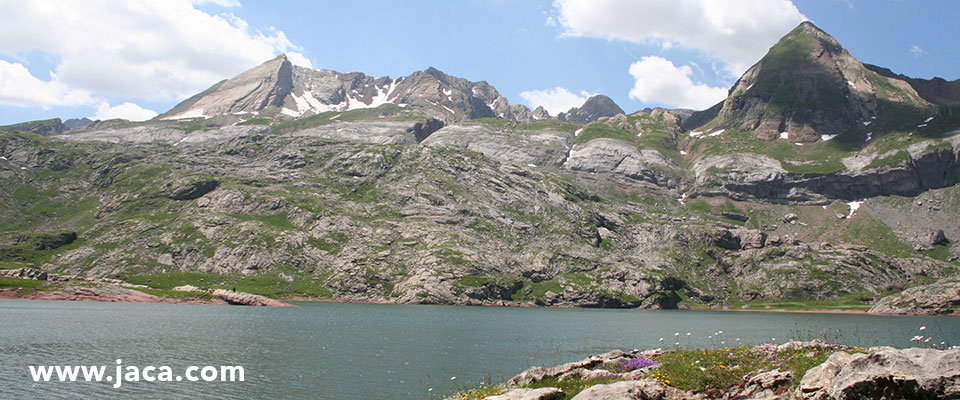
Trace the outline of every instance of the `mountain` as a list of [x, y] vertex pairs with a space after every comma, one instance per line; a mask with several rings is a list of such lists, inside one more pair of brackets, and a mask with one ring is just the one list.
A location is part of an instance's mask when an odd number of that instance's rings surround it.
[[374, 78], [361, 73], [346, 73], [295, 66], [283, 55], [230, 79], [222, 81], [202, 92], [182, 102], [169, 111], [155, 118], [161, 120], [177, 120], [220, 116], [279, 115], [292, 118], [305, 117], [325, 112], [339, 112], [377, 107], [387, 103], [422, 112], [439, 120], [449, 122], [488, 117], [528, 120], [533, 116], [525, 106], [513, 105], [494, 88], [485, 82], [473, 82], [446, 74], [432, 67], [395, 80], [388, 77]]
[[4, 126], [0, 126], [0, 130], [21, 131], [32, 132], [41, 135], [52, 135], [62, 133], [70, 129], [59, 118], [55, 118], [53, 119], [32, 121], [9, 125]]
[[69, 119], [64, 122], [64, 126], [66, 126], [68, 130], [70, 130], [84, 127], [94, 122], [88, 118], [84, 117], [85, 118], [73, 119]]
[[931, 103], [944, 107], [960, 107], [960, 80], [948, 81], [938, 77], [929, 80], [925, 79], [913, 78], [900, 74], [896, 74], [886, 68], [868, 64], [863, 64], [866, 68], [884, 77], [891, 78], [908, 83], [917, 93], [922, 98]]
[[590, 122], [595, 121], [602, 117], [611, 117], [620, 114], [624, 114], [624, 111], [610, 98], [604, 95], [594, 95], [586, 100], [582, 106], [572, 108], [565, 113], [560, 113], [557, 118], [561, 120], [565, 120], [577, 122]]
[[832, 37], [809, 22], [804, 22], [774, 45], [764, 57], [741, 77], [731, 89], [713, 125], [720, 128], [753, 131], [756, 137], [765, 141], [774, 141], [783, 136], [793, 142], [810, 143], [834, 136], [860, 133], [875, 130], [870, 126], [878, 117], [885, 102], [922, 111], [931, 109], [930, 105], [908, 84], [900, 80], [881, 76], [867, 68], [852, 56]]
[[955, 278], [960, 262], [960, 109], [951, 106], [953, 83], [910, 79], [861, 64], [828, 35], [807, 22], [783, 38], [735, 84], [726, 100], [706, 111], [648, 109], [626, 114], [607, 97], [597, 96], [557, 118], [508, 103], [491, 85], [451, 76], [432, 68], [395, 79], [296, 67], [281, 56], [199, 93], [156, 119], [142, 123], [111, 119], [45, 137], [30, 132], [41, 126], [58, 127], [59, 119], [0, 128], [0, 273], [27, 277], [49, 272], [109, 283], [116, 279], [156, 294], [181, 296], [170, 289], [183, 284], [213, 289], [239, 283], [247, 291], [273, 296], [406, 303], [674, 308], [760, 308], [785, 304], [867, 310], [879, 297], [903, 293], [911, 299], [936, 290], [917, 287]]

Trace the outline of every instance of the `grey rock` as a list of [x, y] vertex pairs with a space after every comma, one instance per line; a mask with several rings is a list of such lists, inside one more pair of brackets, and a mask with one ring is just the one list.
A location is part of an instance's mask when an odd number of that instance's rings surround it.
[[942, 350], [912, 348], [903, 350], [887, 349], [865, 354], [850, 354], [843, 352], [834, 353], [824, 363], [809, 370], [804, 376], [795, 392], [796, 397], [805, 400], [880, 398], [890, 399], [921, 398], [960, 398], [960, 350]]
[[875, 305], [870, 308], [869, 312], [877, 314], [932, 315], [952, 315], [960, 314], [960, 280], [952, 279], [944, 279], [934, 283], [909, 288], [900, 293], [881, 298]]
[[700, 399], [705, 398], [701, 395], [695, 394], [664, 385], [659, 381], [652, 379], [642, 379], [644, 380], [624, 381], [608, 384], [594, 385], [582, 391], [572, 398], [575, 400], [657, 400], [680, 399]]
[[532, 389], [528, 388], [520, 388], [508, 389], [504, 394], [485, 397], [484, 400], [553, 400], [562, 399], [564, 395], [563, 391], [559, 389], [550, 387]]
[[217, 289], [212, 292], [213, 296], [233, 305], [256, 306], [283, 307], [290, 307], [290, 305], [279, 301], [262, 296], [253, 294], [233, 291], [222, 289]]
[[543, 106], [539, 106], [533, 111], [532, 116], [535, 119], [545, 119], [550, 118], [549, 114]]
[[791, 399], [792, 372], [786, 371], [773, 370], [750, 376], [745, 376], [739, 385], [725, 394], [724, 399], [729, 400], [786, 400]]
[[486, 125], [476, 124], [470, 125], [454, 125], [445, 127], [435, 132], [423, 141], [423, 145], [432, 147], [447, 146], [457, 146], [481, 153], [496, 160], [524, 165], [543, 166], [560, 166], [567, 157], [567, 142], [570, 137], [570, 133], [548, 129], [532, 131], [521, 131], [499, 132]]
[[913, 242], [923, 250], [932, 250], [936, 245], [947, 244], [949, 243], [942, 229], [928, 229], [924, 230], [918, 231], [914, 234]]
[[562, 167], [570, 170], [621, 175], [636, 180], [648, 182], [667, 187], [676, 187], [679, 182], [676, 171], [679, 167], [670, 159], [662, 155], [659, 151], [651, 149], [638, 149], [633, 145], [614, 139], [601, 138], [592, 140], [584, 144], [574, 145]]

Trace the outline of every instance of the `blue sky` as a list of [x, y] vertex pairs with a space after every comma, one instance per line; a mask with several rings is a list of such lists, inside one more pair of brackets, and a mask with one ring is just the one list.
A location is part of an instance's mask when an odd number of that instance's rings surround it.
[[704, 108], [723, 97], [726, 89], [781, 36], [807, 18], [838, 39], [858, 59], [914, 77], [960, 79], [960, 1], [830, 0], [499, 0], [313, 1], [176, 0], [142, 2], [49, 0], [34, 1], [0, 0], [0, 124], [56, 117], [149, 118], [202, 89], [286, 51], [299, 64], [345, 72], [358, 71], [377, 76], [399, 77], [431, 66], [468, 80], [487, 80], [514, 103], [546, 106], [552, 115], [576, 105], [593, 93], [609, 95], [628, 112], [651, 106]]

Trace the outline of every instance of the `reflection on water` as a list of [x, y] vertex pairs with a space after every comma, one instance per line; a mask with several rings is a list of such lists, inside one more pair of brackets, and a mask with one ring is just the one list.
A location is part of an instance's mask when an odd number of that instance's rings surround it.
[[[677, 331], [683, 347], [718, 347], [728, 345], [819, 338], [843, 344], [908, 346], [920, 325], [937, 342], [960, 343], [960, 319], [948, 317], [914, 317], [819, 314], [470, 307], [303, 303], [294, 308], [255, 308], [216, 306], [0, 300], [0, 398], [281, 398], [351, 399], [410, 399], [437, 398], [490, 379], [499, 382], [533, 365], [553, 365], [616, 349], [673, 347]], [[179, 374], [190, 365], [240, 365], [246, 369], [245, 383], [173, 382], [126, 382], [119, 390], [106, 383], [34, 383], [29, 375], [29, 365], [106, 365], [111, 374], [118, 358], [132, 366], [169, 365]], [[722, 337], [707, 338], [722, 329]]]

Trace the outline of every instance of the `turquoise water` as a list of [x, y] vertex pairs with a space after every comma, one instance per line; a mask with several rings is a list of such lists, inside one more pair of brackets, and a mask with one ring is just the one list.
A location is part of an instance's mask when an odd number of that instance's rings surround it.
[[[960, 318], [772, 313], [420, 306], [313, 303], [297, 303], [297, 308], [257, 308], [220, 306], [0, 300], [0, 398], [210, 398], [435, 399], [489, 379], [499, 382], [533, 365], [553, 365], [616, 349], [674, 347], [675, 333], [680, 332], [681, 347], [694, 347], [749, 344], [794, 338], [822, 338], [853, 345], [893, 345], [904, 348], [922, 325], [935, 342], [960, 343]], [[246, 371], [244, 383], [177, 382], [127, 382], [116, 389], [109, 383], [32, 382], [29, 365], [106, 365], [111, 376], [119, 357], [125, 366], [169, 365], [179, 374], [189, 365], [242, 365]], [[724, 332], [721, 339], [707, 337], [720, 329]]]

